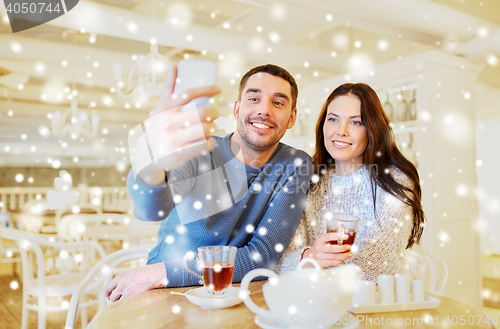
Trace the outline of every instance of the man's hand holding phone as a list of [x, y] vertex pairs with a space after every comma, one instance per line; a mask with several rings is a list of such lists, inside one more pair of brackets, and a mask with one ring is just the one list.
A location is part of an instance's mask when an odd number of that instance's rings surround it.
[[[165, 183], [165, 171], [174, 169], [182, 165], [192, 158], [199, 156], [211, 150], [216, 146], [215, 141], [210, 135], [216, 131], [217, 127], [213, 122], [219, 115], [217, 110], [209, 107], [189, 106], [182, 110], [183, 106], [198, 98], [203, 97], [209, 98], [220, 93], [220, 88], [215, 85], [190, 88], [179, 93], [174, 93], [177, 78], [177, 68], [173, 67], [165, 83], [165, 88], [150, 116], [144, 123], [145, 135], [147, 147], [141, 147], [138, 143], [134, 150], [130, 149], [131, 153], [135, 151], [135, 155], [133, 161], [134, 171], [147, 185], [161, 185]], [[183, 77], [179, 76], [181, 82]], [[129, 145], [131, 144], [129, 135]]]

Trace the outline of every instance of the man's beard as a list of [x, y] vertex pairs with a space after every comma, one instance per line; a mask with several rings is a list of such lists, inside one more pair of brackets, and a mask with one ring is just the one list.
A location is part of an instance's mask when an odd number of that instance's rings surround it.
[[[248, 118], [250, 117], [244, 119], [238, 118], [238, 124], [237, 126], [238, 132], [242, 139], [248, 146], [254, 150], [259, 151], [263, 151], [267, 150], [279, 142], [282, 136], [280, 136], [279, 131], [275, 130], [276, 125], [268, 120], [261, 117], [255, 118]], [[251, 127], [249, 127], [251, 121], [255, 121], [259, 121], [263, 123], [269, 123], [273, 127], [272, 136], [265, 136], [265, 138], [259, 137], [257, 134], [253, 135], [251, 131], [250, 132]]]

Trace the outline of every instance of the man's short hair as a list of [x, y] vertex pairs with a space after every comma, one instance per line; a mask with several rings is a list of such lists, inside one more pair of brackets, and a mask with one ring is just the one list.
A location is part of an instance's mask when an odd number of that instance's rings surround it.
[[287, 81], [288, 81], [291, 87], [292, 106], [291, 109], [293, 110], [296, 106], [298, 95], [298, 88], [294, 78], [290, 73], [283, 68], [272, 64], [267, 64], [265, 65], [257, 66], [246, 73], [242, 78], [240, 82], [239, 89], [238, 100], [241, 101], [242, 93], [244, 89], [249, 78], [253, 75], [257, 73], [262, 72], [266, 73], [282, 78]]

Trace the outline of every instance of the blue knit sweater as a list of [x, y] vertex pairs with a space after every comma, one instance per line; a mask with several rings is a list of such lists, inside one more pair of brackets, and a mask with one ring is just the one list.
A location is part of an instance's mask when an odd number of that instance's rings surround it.
[[[148, 221], [163, 221], [158, 234], [158, 244], [149, 253], [148, 264], [163, 262], [167, 273], [168, 287], [190, 286], [199, 284], [199, 279], [185, 270], [181, 261], [186, 252], [197, 251], [198, 247], [212, 245], [225, 245], [237, 247], [233, 282], [240, 282], [245, 274], [255, 268], [265, 268], [274, 269], [294, 234], [301, 219], [312, 170], [311, 158], [304, 152], [280, 143], [267, 163], [259, 167], [253, 167], [243, 164], [236, 159], [231, 151], [230, 142], [231, 134], [222, 138], [216, 137], [218, 146], [211, 153], [190, 160], [184, 165], [168, 173], [167, 178], [169, 187], [152, 187], [136, 183], [132, 171], [129, 173], [127, 183], [134, 206], [134, 212], [137, 218]], [[196, 265], [191, 261], [190, 268], [195, 269]]]

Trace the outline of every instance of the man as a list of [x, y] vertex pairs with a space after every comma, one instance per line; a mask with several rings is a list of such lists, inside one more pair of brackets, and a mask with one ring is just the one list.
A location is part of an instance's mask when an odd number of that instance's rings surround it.
[[[234, 113], [237, 123], [235, 132], [225, 137], [209, 137], [217, 142], [217, 148], [207, 145], [205, 150], [196, 147], [177, 153], [159, 166], [148, 168], [140, 172], [136, 181], [131, 171], [128, 177], [128, 184], [136, 215], [141, 220], [162, 220], [157, 246], [149, 253], [147, 265], [121, 273], [106, 286], [106, 295], [112, 301], [150, 289], [169, 287], [187, 286], [199, 284], [199, 279], [186, 271], [181, 264], [182, 257], [189, 251], [196, 251], [198, 247], [210, 245], [228, 245], [237, 247], [233, 282], [240, 282], [245, 274], [254, 268], [267, 268], [274, 269], [295, 232], [301, 218], [312, 169], [311, 159], [305, 152], [297, 150], [279, 142], [287, 130], [294, 126], [297, 115], [296, 105], [298, 92], [294, 79], [287, 71], [277, 66], [268, 64], [254, 68], [245, 74], [240, 83], [238, 99], [234, 105]], [[196, 140], [188, 113], [172, 108], [181, 106], [198, 97], [219, 94], [218, 87], [204, 87], [191, 89], [180, 97], [173, 94], [176, 75], [175, 69], [166, 84], [166, 89], [152, 115], [169, 112], [162, 126], [168, 126], [155, 136], [166, 140], [173, 151], [191, 144]], [[214, 109], [200, 110], [200, 121], [207, 136], [214, 127], [212, 121], [217, 115]], [[166, 179], [169, 187], [153, 185], [165, 185]], [[165, 171], [165, 167], [177, 169]]]

